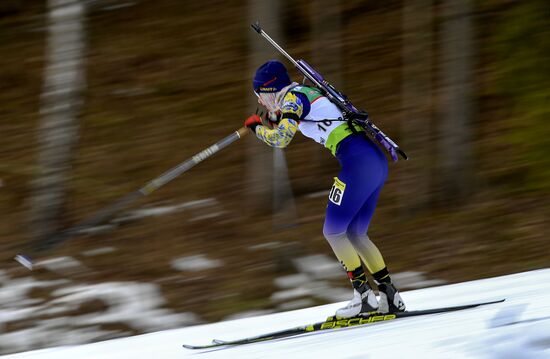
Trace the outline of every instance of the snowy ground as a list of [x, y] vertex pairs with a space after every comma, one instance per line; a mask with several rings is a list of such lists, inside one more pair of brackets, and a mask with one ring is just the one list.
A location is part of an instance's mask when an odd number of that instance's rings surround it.
[[4, 356], [3, 359], [43, 359], [88, 358], [92, 359], [147, 358], [265, 358], [483, 358], [550, 358], [550, 269], [529, 272], [489, 279], [404, 292], [403, 296], [410, 310], [507, 298], [506, 302], [460, 312], [405, 319], [368, 326], [336, 330], [275, 341], [207, 351], [192, 351], [181, 348], [182, 343], [196, 344], [207, 343], [213, 338], [234, 339], [274, 331], [321, 320], [333, 313], [340, 303], [287, 312], [178, 329], [84, 345], [49, 349]]
[[[50, 272], [55, 280], [45, 280], [31, 272], [22, 277], [0, 268], [0, 355], [43, 348], [91, 343], [143, 333], [149, 333], [205, 323], [200, 316], [190, 312], [175, 312], [171, 310], [162, 290], [162, 283], [177, 281], [188, 273], [224, 267], [223, 258], [211, 258], [203, 253], [189, 253], [185, 256], [172, 258], [171, 265], [173, 272], [152, 282], [123, 281], [113, 282], [87, 282], [77, 278], [83, 273], [89, 273], [94, 270], [85, 266], [82, 259], [116, 254], [118, 247], [102, 247], [83, 252], [73, 257], [56, 257], [34, 262], [35, 268]], [[339, 265], [332, 255], [322, 254], [312, 254], [292, 259], [295, 273], [274, 278], [275, 290], [270, 297], [271, 305], [269, 309], [245, 311], [231, 314], [223, 320], [238, 319], [310, 307], [319, 303], [333, 303], [349, 299], [350, 289]], [[146, 208], [125, 213], [111, 224], [94, 228], [89, 232], [104, 232], [117, 225], [146, 217], [185, 211], [187, 220], [192, 221], [223, 215], [223, 209], [214, 197], [200, 200]], [[445, 284], [441, 279], [428, 278], [421, 272], [396, 272], [391, 276], [401, 290], [424, 288]], [[246, 249], [253, 255], [258, 251], [279, 251], [290, 243], [272, 241], [250, 246]]]

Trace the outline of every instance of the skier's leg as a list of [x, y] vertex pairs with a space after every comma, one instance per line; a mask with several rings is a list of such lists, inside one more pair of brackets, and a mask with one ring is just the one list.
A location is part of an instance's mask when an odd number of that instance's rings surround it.
[[336, 316], [347, 318], [356, 316], [361, 313], [376, 311], [378, 308], [378, 302], [374, 292], [368, 282], [359, 257], [354, 247], [346, 236], [346, 233], [332, 233], [327, 229], [332, 227], [326, 224], [334, 222], [325, 221], [324, 235], [336, 256], [346, 271], [354, 289], [354, 295], [351, 301], [345, 306], [336, 311]]
[[354, 173], [350, 174], [343, 170], [336, 179], [329, 198], [323, 232], [326, 239], [346, 271], [354, 289], [354, 296], [347, 306], [338, 310], [335, 314], [340, 317], [352, 317], [361, 313], [375, 311], [378, 307], [376, 297], [368, 282], [359, 257], [355, 248], [347, 236], [347, 230], [351, 221], [355, 216], [372, 190], [368, 185], [364, 185], [364, 181], [353, 181]]
[[386, 267], [383, 257], [376, 245], [371, 241], [367, 235], [368, 228], [373, 215], [382, 186], [377, 188], [365, 202], [357, 214], [350, 223], [347, 229], [347, 235], [358, 254], [365, 264], [370, 273], [377, 273]]
[[323, 230], [323, 234], [339, 260], [347, 272], [351, 272], [361, 266], [360, 259], [354, 247], [347, 237], [347, 229], [352, 220], [362, 207], [364, 202], [369, 196], [369, 190], [361, 185], [354, 185], [354, 173], [348, 170], [344, 167], [337, 177], [329, 195], [329, 200], [327, 205], [326, 214]]
[[370, 239], [367, 234], [369, 224], [375, 209], [377, 200], [382, 187], [382, 184], [369, 198], [365, 203], [359, 212], [349, 225], [347, 233], [349, 239], [352, 244], [372, 275], [379, 288], [380, 296], [379, 306], [378, 310], [383, 313], [401, 311], [405, 311], [405, 305], [399, 293], [393, 284], [381, 253], [377, 247]]

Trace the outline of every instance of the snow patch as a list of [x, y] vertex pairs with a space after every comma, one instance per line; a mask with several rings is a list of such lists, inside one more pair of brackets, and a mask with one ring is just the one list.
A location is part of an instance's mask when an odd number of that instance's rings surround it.
[[35, 265], [37, 267], [41, 267], [49, 270], [55, 272], [62, 272], [65, 270], [83, 267], [82, 263], [75, 259], [71, 257], [67, 256], [61, 256], [63, 257], [58, 257], [50, 259], [38, 261]]
[[88, 257], [96, 256], [106, 254], [112, 253], [116, 251], [116, 248], [112, 247], [102, 247], [100, 248], [99, 248], [82, 252], [82, 255]]
[[[29, 277], [11, 279], [5, 271], [0, 271], [0, 347], [2, 352], [11, 352], [55, 345], [79, 344], [111, 338], [130, 335], [137, 331], [152, 331], [185, 326], [200, 323], [201, 319], [192, 313], [174, 313], [167, 309], [162, 308], [165, 303], [159, 288], [152, 284], [133, 282], [124, 282], [76, 285], [70, 280], [42, 281]], [[106, 309], [102, 308], [96, 312], [74, 315], [84, 303], [98, 300], [105, 304]], [[51, 289], [43, 298], [30, 298], [30, 293], [34, 288]], [[131, 332], [123, 330], [106, 330], [101, 327], [107, 324], [120, 324], [127, 325]]]
[[313, 295], [315, 293], [311, 289], [304, 287], [300, 287], [273, 293], [270, 297], [270, 300], [274, 302], [281, 302], [309, 296]]
[[[185, 202], [177, 205], [169, 206], [161, 206], [142, 209], [131, 211], [121, 217], [114, 220], [115, 223], [121, 223], [140, 219], [148, 217], [153, 217], [176, 213], [186, 210], [194, 210], [211, 207], [219, 207], [220, 205], [216, 199], [212, 198], [205, 199]], [[220, 211], [216, 212], [216, 216], [220, 215], [224, 212]], [[202, 214], [198, 216], [205, 216]]]
[[274, 279], [274, 283], [278, 288], [285, 289], [297, 287], [303, 285], [305, 285], [311, 281], [310, 277], [306, 274], [300, 273], [301, 274], [296, 274], [279, 277]]
[[414, 289], [442, 285], [447, 283], [444, 280], [436, 279], [427, 279], [424, 273], [412, 271], [401, 272], [392, 274], [391, 277], [396, 286], [401, 289], [406, 288]]
[[100, 299], [110, 307], [105, 312], [88, 314], [77, 316], [71, 319], [76, 325], [92, 325], [123, 322], [141, 330], [167, 329], [186, 324], [195, 324], [199, 322], [198, 318], [191, 314], [172, 314], [166, 310], [160, 309], [165, 303], [158, 287], [152, 284], [132, 282], [112, 282], [70, 287], [57, 290], [52, 294], [60, 298], [53, 301], [52, 305], [63, 306], [68, 310], [76, 310], [81, 303], [95, 299]]
[[317, 279], [333, 279], [342, 278], [345, 274], [341, 266], [335, 258], [330, 258], [323, 254], [317, 254], [294, 259], [293, 262], [295, 266], [300, 272], [305, 273]]
[[195, 272], [210, 269], [221, 267], [224, 263], [220, 260], [207, 258], [205, 255], [200, 254], [198, 255], [183, 257], [176, 259], [171, 262], [171, 267], [177, 270], [182, 271], [190, 271]]
[[316, 304], [315, 303], [312, 299], [306, 298], [302, 298], [304, 299], [300, 299], [283, 303], [277, 306], [278, 311], [285, 311], [298, 309], [310, 307]]

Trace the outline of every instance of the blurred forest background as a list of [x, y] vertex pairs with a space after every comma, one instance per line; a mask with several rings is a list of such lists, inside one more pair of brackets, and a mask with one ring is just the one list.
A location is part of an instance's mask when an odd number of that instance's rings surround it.
[[[208, 203], [161, 215], [140, 217], [110, 230], [93, 235], [76, 237], [38, 258], [75, 257], [83, 266], [56, 272], [40, 268], [30, 273], [11, 259], [61, 229], [77, 223], [241, 127], [244, 119], [257, 108], [251, 82], [255, 67], [279, 54], [249, 27], [255, 20], [296, 59], [303, 57], [358, 106], [408, 153], [410, 160], [391, 164], [389, 178], [369, 232], [393, 272], [418, 271], [450, 283], [549, 267], [550, 133], [549, 9], [547, 0], [494, 0], [480, 1], [426, 0], [404, 1], [290, 1], [68, 0], [0, 0], [0, 229], [1, 269], [12, 278], [69, 279], [82, 283], [139, 281], [159, 284], [168, 307], [177, 312], [194, 312], [204, 321], [217, 321], [240, 311], [270, 309], [275, 277], [296, 272], [292, 260], [310, 254], [333, 255], [321, 234], [327, 195], [339, 165], [326, 149], [299, 135], [284, 152], [274, 151], [248, 135], [128, 209], [164, 208], [185, 203]], [[170, 264], [175, 258], [200, 255], [222, 262], [222, 267], [179, 273]], [[34, 326], [34, 321], [4, 322], [4, 332]], [[90, 258], [84, 252], [105, 247], [116, 249]], [[102, 304], [95, 302], [74, 309], [75, 313], [100, 308]], [[37, 289], [31, 296], [47, 302], [49, 292]], [[349, 286], [343, 271], [337, 285]], [[291, 76], [300, 81], [299, 74], [288, 65]]]

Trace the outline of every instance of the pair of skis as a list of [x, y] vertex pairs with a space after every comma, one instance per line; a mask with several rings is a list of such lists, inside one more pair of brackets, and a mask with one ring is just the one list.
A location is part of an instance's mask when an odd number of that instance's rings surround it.
[[451, 312], [469, 309], [485, 305], [500, 303], [506, 299], [500, 300], [474, 303], [470, 304], [421, 310], [400, 312], [386, 314], [376, 313], [371, 313], [356, 317], [343, 319], [335, 317], [328, 317], [326, 321], [316, 323], [292, 328], [251, 337], [229, 341], [225, 341], [214, 339], [211, 344], [199, 345], [195, 345], [183, 344], [184, 348], [193, 350], [235, 346], [262, 342], [286, 338], [308, 333], [324, 331], [342, 328], [361, 326], [403, 318]]

